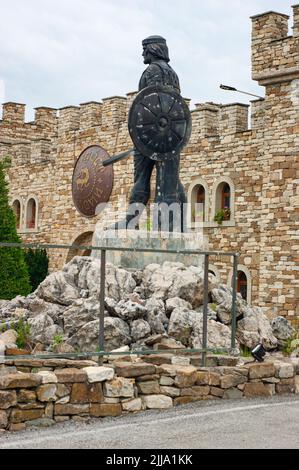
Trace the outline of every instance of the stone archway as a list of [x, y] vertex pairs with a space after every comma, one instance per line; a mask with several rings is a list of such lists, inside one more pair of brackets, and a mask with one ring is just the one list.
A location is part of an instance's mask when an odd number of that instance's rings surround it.
[[[93, 231], [89, 231], [79, 235], [72, 243], [72, 245], [77, 246], [75, 245], [87, 246], [91, 246], [92, 244]], [[67, 264], [73, 258], [76, 256], [90, 256], [91, 254], [91, 250], [85, 249], [87, 250], [82, 250], [74, 248], [75, 249], [71, 248], [68, 252], [66, 260]]]

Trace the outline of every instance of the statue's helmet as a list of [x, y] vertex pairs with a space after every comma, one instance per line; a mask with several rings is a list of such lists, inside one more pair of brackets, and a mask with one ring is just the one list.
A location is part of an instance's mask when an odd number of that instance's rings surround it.
[[168, 48], [166, 43], [166, 39], [161, 36], [155, 35], [145, 38], [142, 42], [143, 47], [147, 49], [156, 59], [164, 60], [164, 61], [168, 62], [170, 61]]

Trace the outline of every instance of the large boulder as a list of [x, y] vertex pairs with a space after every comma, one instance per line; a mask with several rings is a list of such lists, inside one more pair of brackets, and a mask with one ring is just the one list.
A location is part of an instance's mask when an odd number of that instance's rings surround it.
[[[228, 349], [231, 347], [231, 329], [227, 326], [209, 318], [207, 324], [207, 344], [208, 348], [221, 349], [221, 348]], [[203, 318], [202, 314], [196, 316], [192, 334], [191, 341], [192, 347], [199, 349], [203, 347], [202, 341], [203, 331]]]
[[80, 299], [76, 300], [73, 304], [64, 311], [63, 315], [64, 331], [69, 337], [74, 335], [79, 329], [87, 323], [91, 322], [99, 318], [100, 307], [100, 303], [93, 297], [86, 299]]
[[130, 300], [126, 301], [124, 300], [120, 300], [122, 301], [118, 302], [114, 309], [114, 314], [118, 317], [125, 321], [126, 321], [130, 322], [139, 318], [144, 318], [147, 313], [147, 308], [142, 305], [139, 303], [134, 302]]
[[2, 350], [6, 348], [15, 348], [18, 335], [16, 331], [11, 329], [0, 334], [0, 350]]
[[64, 305], [70, 305], [81, 296], [79, 290], [73, 282], [73, 278], [66, 273], [62, 271], [58, 271], [58, 272], [50, 274], [39, 286], [36, 291], [36, 295], [40, 298], [48, 302]]
[[[203, 270], [194, 266], [186, 267], [181, 263], [175, 262], [164, 262], [163, 265], [153, 264], [146, 267], [144, 271], [143, 281], [143, 285], [149, 296], [154, 296], [165, 301], [169, 298], [178, 297], [191, 303], [193, 308], [200, 306], [203, 302]], [[209, 276], [210, 287], [212, 287], [212, 280], [213, 276]]]
[[191, 338], [196, 320], [197, 312], [183, 308], [182, 309], [178, 307], [179, 308], [174, 309], [169, 320], [168, 335], [172, 337], [181, 342], [184, 346], [188, 347], [192, 347], [192, 342]]
[[166, 333], [169, 321], [165, 313], [165, 306], [163, 301], [153, 296], [147, 300], [145, 307], [148, 313], [147, 312], [146, 320], [149, 324], [152, 332], [154, 334]]
[[[170, 336], [181, 342], [185, 347], [202, 348], [203, 318], [203, 314], [199, 312], [191, 310], [177, 308], [172, 313], [170, 319], [168, 331], [169, 336]], [[213, 348], [230, 348], [231, 344], [231, 331], [229, 327], [209, 318], [208, 319], [208, 347]]]
[[279, 317], [274, 318], [271, 323], [271, 327], [274, 335], [279, 341], [280, 343], [292, 338], [294, 334], [294, 330], [292, 326], [289, 321], [285, 318], [281, 316], [277, 316]]
[[59, 326], [54, 324], [52, 318], [45, 314], [40, 314], [30, 319], [29, 318], [28, 323], [30, 326], [30, 336], [31, 340], [35, 343], [41, 343], [47, 346], [51, 345], [53, 341], [55, 336], [63, 336], [63, 330]]
[[238, 321], [237, 328], [237, 338], [240, 343], [241, 344], [251, 349], [257, 345], [258, 343], [262, 343], [266, 349], [270, 350], [276, 348], [278, 343], [277, 338], [273, 334], [270, 322], [268, 318], [264, 314], [260, 308], [254, 307], [256, 308], [248, 308], [246, 311], [242, 320]]
[[142, 319], [137, 319], [132, 322], [131, 327], [131, 336], [133, 341], [136, 342], [150, 335], [151, 331], [151, 329], [149, 323]]
[[[122, 320], [118, 318], [106, 317], [104, 320], [104, 328], [105, 350], [110, 351], [131, 343], [130, 330], [129, 326]], [[88, 323], [79, 329], [76, 334], [71, 337], [68, 341], [74, 348], [84, 352], [94, 352], [98, 350], [99, 346], [99, 319]]]
[[[214, 288], [211, 292], [211, 296], [213, 301], [216, 305], [216, 309], [217, 317], [221, 323], [228, 325], [231, 324], [232, 297], [232, 289], [223, 284], [218, 285], [220, 286]], [[244, 315], [248, 307], [246, 302], [242, 298], [238, 292], [236, 299], [236, 313], [237, 319]]]

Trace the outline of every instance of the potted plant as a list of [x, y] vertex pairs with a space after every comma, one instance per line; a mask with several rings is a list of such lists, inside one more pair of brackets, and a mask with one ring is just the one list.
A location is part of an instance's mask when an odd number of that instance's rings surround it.
[[229, 208], [225, 207], [224, 209], [220, 209], [215, 215], [214, 220], [216, 222], [220, 225], [222, 225], [223, 221], [230, 220], [231, 212]]

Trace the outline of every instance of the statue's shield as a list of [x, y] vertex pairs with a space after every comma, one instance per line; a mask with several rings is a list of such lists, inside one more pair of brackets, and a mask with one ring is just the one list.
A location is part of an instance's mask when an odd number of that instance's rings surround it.
[[79, 213], [85, 217], [91, 218], [97, 215], [101, 203], [105, 203], [109, 201], [113, 185], [113, 166], [104, 167], [101, 163], [109, 157], [109, 154], [101, 147], [96, 144], [85, 149], [80, 155], [75, 165], [72, 182], [72, 194], [74, 204]]
[[137, 95], [131, 107], [129, 114], [129, 132], [132, 140], [135, 146], [140, 153], [154, 160], [166, 160], [174, 158], [188, 142], [191, 132], [191, 113], [184, 99], [171, 87], [158, 85], [145, 88]]

